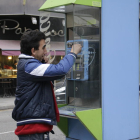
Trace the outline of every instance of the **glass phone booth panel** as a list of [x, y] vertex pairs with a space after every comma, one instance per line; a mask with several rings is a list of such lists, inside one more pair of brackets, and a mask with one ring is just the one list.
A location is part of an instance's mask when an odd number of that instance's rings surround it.
[[[49, 60], [48, 63], [55, 64], [57, 64], [62, 60], [65, 55], [65, 51], [66, 33], [66, 27], [65, 20], [66, 22], [65, 15], [64, 13], [48, 12], [43, 12], [45, 11], [41, 12], [40, 13], [40, 31], [44, 33], [46, 38], [45, 40], [46, 44], [46, 48], [47, 52], [46, 56], [48, 59]], [[63, 78], [55, 80], [51, 83], [54, 85], [54, 91], [57, 103], [58, 104], [66, 104], [66, 79], [64, 76]]]
[[72, 10], [66, 14], [66, 24], [67, 32], [66, 51], [66, 55], [71, 49], [72, 45], [78, 43], [82, 45], [82, 50], [77, 56], [75, 63], [67, 75], [66, 86], [66, 92], [67, 106], [66, 106], [59, 108], [60, 115], [64, 116], [75, 117], [75, 112], [78, 111], [93, 109], [97, 108], [101, 108], [101, 61], [100, 34], [100, 8], [93, 7], [80, 5], [73, 5]]

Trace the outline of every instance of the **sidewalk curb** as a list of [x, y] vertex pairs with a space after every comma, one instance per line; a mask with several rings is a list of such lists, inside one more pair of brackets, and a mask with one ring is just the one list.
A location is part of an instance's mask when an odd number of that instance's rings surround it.
[[5, 110], [12, 109], [16, 106], [12, 105], [8, 105], [10, 106], [0, 106], [0, 110]]

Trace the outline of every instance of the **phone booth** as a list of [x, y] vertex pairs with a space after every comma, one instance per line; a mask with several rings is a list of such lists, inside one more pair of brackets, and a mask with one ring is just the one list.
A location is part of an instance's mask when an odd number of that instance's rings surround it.
[[[78, 43], [82, 45], [82, 50], [77, 56], [75, 63], [66, 76], [65, 102], [58, 104], [60, 116], [60, 121], [58, 124], [58, 126], [66, 136], [66, 140], [107, 140], [118, 140], [137, 139], [139, 136], [138, 131], [139, 131], [137, 123], [138, 123], [138, 94], [134, 86], [134, 90], [136, 93], [133, 97], [134, 100], [130, 102], [136, 107], [133, 116], [130, 107], [131, 106], [124, 106], [126, 110], [130, 109], [130, 110], [125, 112], [122, 108], [124, 104], [128, 104], [128, 100], [125, 100], [125, 98], [131, 99], [132, 93], [124, 94], [128, 96], [124, 96], [121, 92], [127, 92], [124, 86], [121, 87], [121, 84], [113, 79], [111, 83], [111, 75], [121, 74], [110, 71], [117, 60], [121, 63], [119, 57], [121, 54], [126, 53], [125, 49], [118, 53], [119, 50], [112, 50], [109, 48], [103, 48], [103, 44], [106, 37], [104, 33], [109, 31], [105, 31], [103, 26], [105, 18], [101, 13], [101, 0], [87, 0], [89, 1], [81, 0], [47, 0], [44, 4], [40, 9], [40, 11], [54, 12], [63, 14], [65, 18], [65, 50], [66, 54], [70, 52], [72, 45]], [[116, 88], [110, 87], [112, 83], [116, 86], [120, 88], [120, 92], [116, 93]], [[116, 119], [119, 117], [121, 118], [125, 113], [131, 115], [123, 119]], [[133, 123], [134, 125], [130, 126], [131, 122], [128, 125], [126, 119], [129, 122], [132, 118], [135, 119]], [[125, 129], [124, 124], [134, 128]], [[118, 134], [122, 126], [123, 128], [123, 134]], [[107, 64], [112, 58], [112, 66]], [[127, 55], [125, 59], [121, 60], [127, 62]], [[109, 75], [108, 71], [112, 73], [108, 77], [105, 75]], [[122, 114], [117, 116], [117, 111]], [[116, 98], [118, 101], [115, 105], [113, 102], [116, 102]], [[120, 101], [117, 98], [120, 94]], [[115, 114], [111, 113], [116, 109]], [[137, 48], [132, 50], [136, 52]], [[121, 99], [123, 100], [123, 104], [121, 104]], [[132, 51], [130, 48], [127, 52]], [[109, 54], [113, 52], [113, 56]], [[135, 99], [137, 103], [133, 103]], [[112, 88], [112, 91], [107, 90]], [[130, 84], [126, 82], [127, 86]], [[120, 124], [119, 127], [115, 125]], [[102, 16], [102, 23], [101, 20], [101, 14]], [[136, 80], [133, 81], [137, 84]], [[136, 65], [135, 69], [139, 65]], [[114, 122], [114, 127], [112, 123], [112, 122]], [[108, 128], [110, 132], [107, 132]], [[107, 43], [110, 44], [111, 41]], [[106, 54], [108, 55], [106, 59]], [[103, 31], [101, 28], [102, 25]], [[106, 86], [108, 89], [106, 90]], [[133, 90], [133, 86], [131, 89]]]

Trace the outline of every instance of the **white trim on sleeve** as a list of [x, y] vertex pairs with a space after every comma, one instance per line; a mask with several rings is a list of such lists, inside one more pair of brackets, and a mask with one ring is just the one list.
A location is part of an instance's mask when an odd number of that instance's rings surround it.
[[71, 54], [70, 54], [67, 55], [73, 55], [71, 56], [75, 57], [76, 60], [76, 58], [75, 55]]

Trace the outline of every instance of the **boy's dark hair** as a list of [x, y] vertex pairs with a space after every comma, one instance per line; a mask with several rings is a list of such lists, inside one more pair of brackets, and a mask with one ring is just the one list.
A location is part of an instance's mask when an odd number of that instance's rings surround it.
[[41, 32], [38, 30], [32, 30], [27, 32], [26, 32], [22, 35], [20, 45], [20, 49], [21, 53], [28, 55], [29, 55], [33, 54], [31, 53], [31, 49], [34, 48], [36, 50], [40, 49], [39, 48], [39, 43], [43, 38], [45, 41], [45, 34]]

